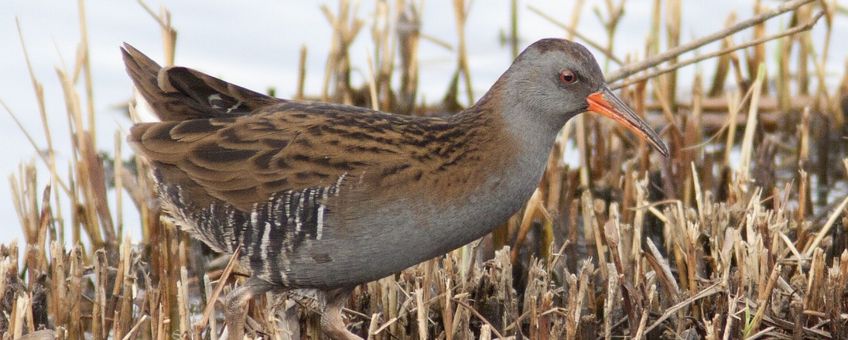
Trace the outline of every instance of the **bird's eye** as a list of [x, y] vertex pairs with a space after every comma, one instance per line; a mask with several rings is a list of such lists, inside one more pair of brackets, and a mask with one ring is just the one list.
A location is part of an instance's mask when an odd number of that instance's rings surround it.
[[568, 69], [565, 69], [560, 71], [559, 75], [559, 79], [561, 83], [567, 85], [575, 83], [577, 80], [577, 78], [573, 71], [572, 71]]

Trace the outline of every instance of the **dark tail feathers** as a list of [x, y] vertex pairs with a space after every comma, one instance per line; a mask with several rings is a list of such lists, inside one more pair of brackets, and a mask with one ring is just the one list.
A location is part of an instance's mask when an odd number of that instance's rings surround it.
[[281, 101], [281, 100], [234, 85], [190, 68], [180, 67], [169, 67], [163, 68], [154, 61], [127, 43], [121, 48], [126, 68], [136, 87], [160, 119], [164, 121], [179, 121], [193, 119], [204, 119], [220, 117], [230, 117], [248, 114], [261, 107]]

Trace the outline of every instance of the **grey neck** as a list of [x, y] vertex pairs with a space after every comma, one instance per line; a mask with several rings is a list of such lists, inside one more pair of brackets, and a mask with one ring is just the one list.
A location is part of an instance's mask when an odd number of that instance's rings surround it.
[[516, 92], [506, 92], [499, 102], [500, 109], [495, 111], [502, 115], [505, 132], [511, 135], [519, 153], [515, 159], [522, 164], [516, 164], [525, 172], [529, 172], [539, 177], [543, 171], [552, 148], [558, 134], [568, 119], [575, 115], [574, 113], [566, 113], [559, 115], [552, 115], [548, 113], [543, 113], [533, 101], [522, 100]]

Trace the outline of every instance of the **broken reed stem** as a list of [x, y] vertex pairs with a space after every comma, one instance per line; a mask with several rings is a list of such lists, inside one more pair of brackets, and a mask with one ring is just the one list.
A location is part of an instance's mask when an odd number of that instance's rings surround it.
[[681, 54], [692, 51], [712, 42], [722, 39], [735, 33], [763, 22], [778, 15], [794, 10], [803, 5], [815, 1], [813, 0], [794, 0], [782, 3], [774, 9], [765, 11], [762, 13], [722, 30], [713, 33], [701, 38], [693, 40], [687, 43], [650, 57], [638, 62], [627, 65], [613, 72], [606, 77], [607, 83], [613, 83], [643, 70], [651, 68], [670, 60]]

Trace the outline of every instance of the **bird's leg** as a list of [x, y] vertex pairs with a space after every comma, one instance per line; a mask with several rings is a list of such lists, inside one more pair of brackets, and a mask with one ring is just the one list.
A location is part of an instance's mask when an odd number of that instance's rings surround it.
[[298, 314], [298, 304], [294, 301], [287, 298], [283, 303], [281, 317], [280, 319], [283, 327], [287, 332], [282, 339], [291, 339], [289, 340], [302, 339]]
[[347, 329], [342, 317], [342, 310], [353, 288], [338, 288], [321, 292], [322, 300], [322, 311], [321, 322], [322, 331], [328, 336], [333, 339], [340, 340], [362, 340], [362, 338], [351, 332]]
[[270, 284], [260, 279], [251, 277], [246, 282], [229, 293], [226, 298], [226, 309], [225, 314], [229, 340], [242, 340], [244, 335], [244, 327], [246, 312], [247, 302], [255, 296], [269, 291], [274, 287]]

